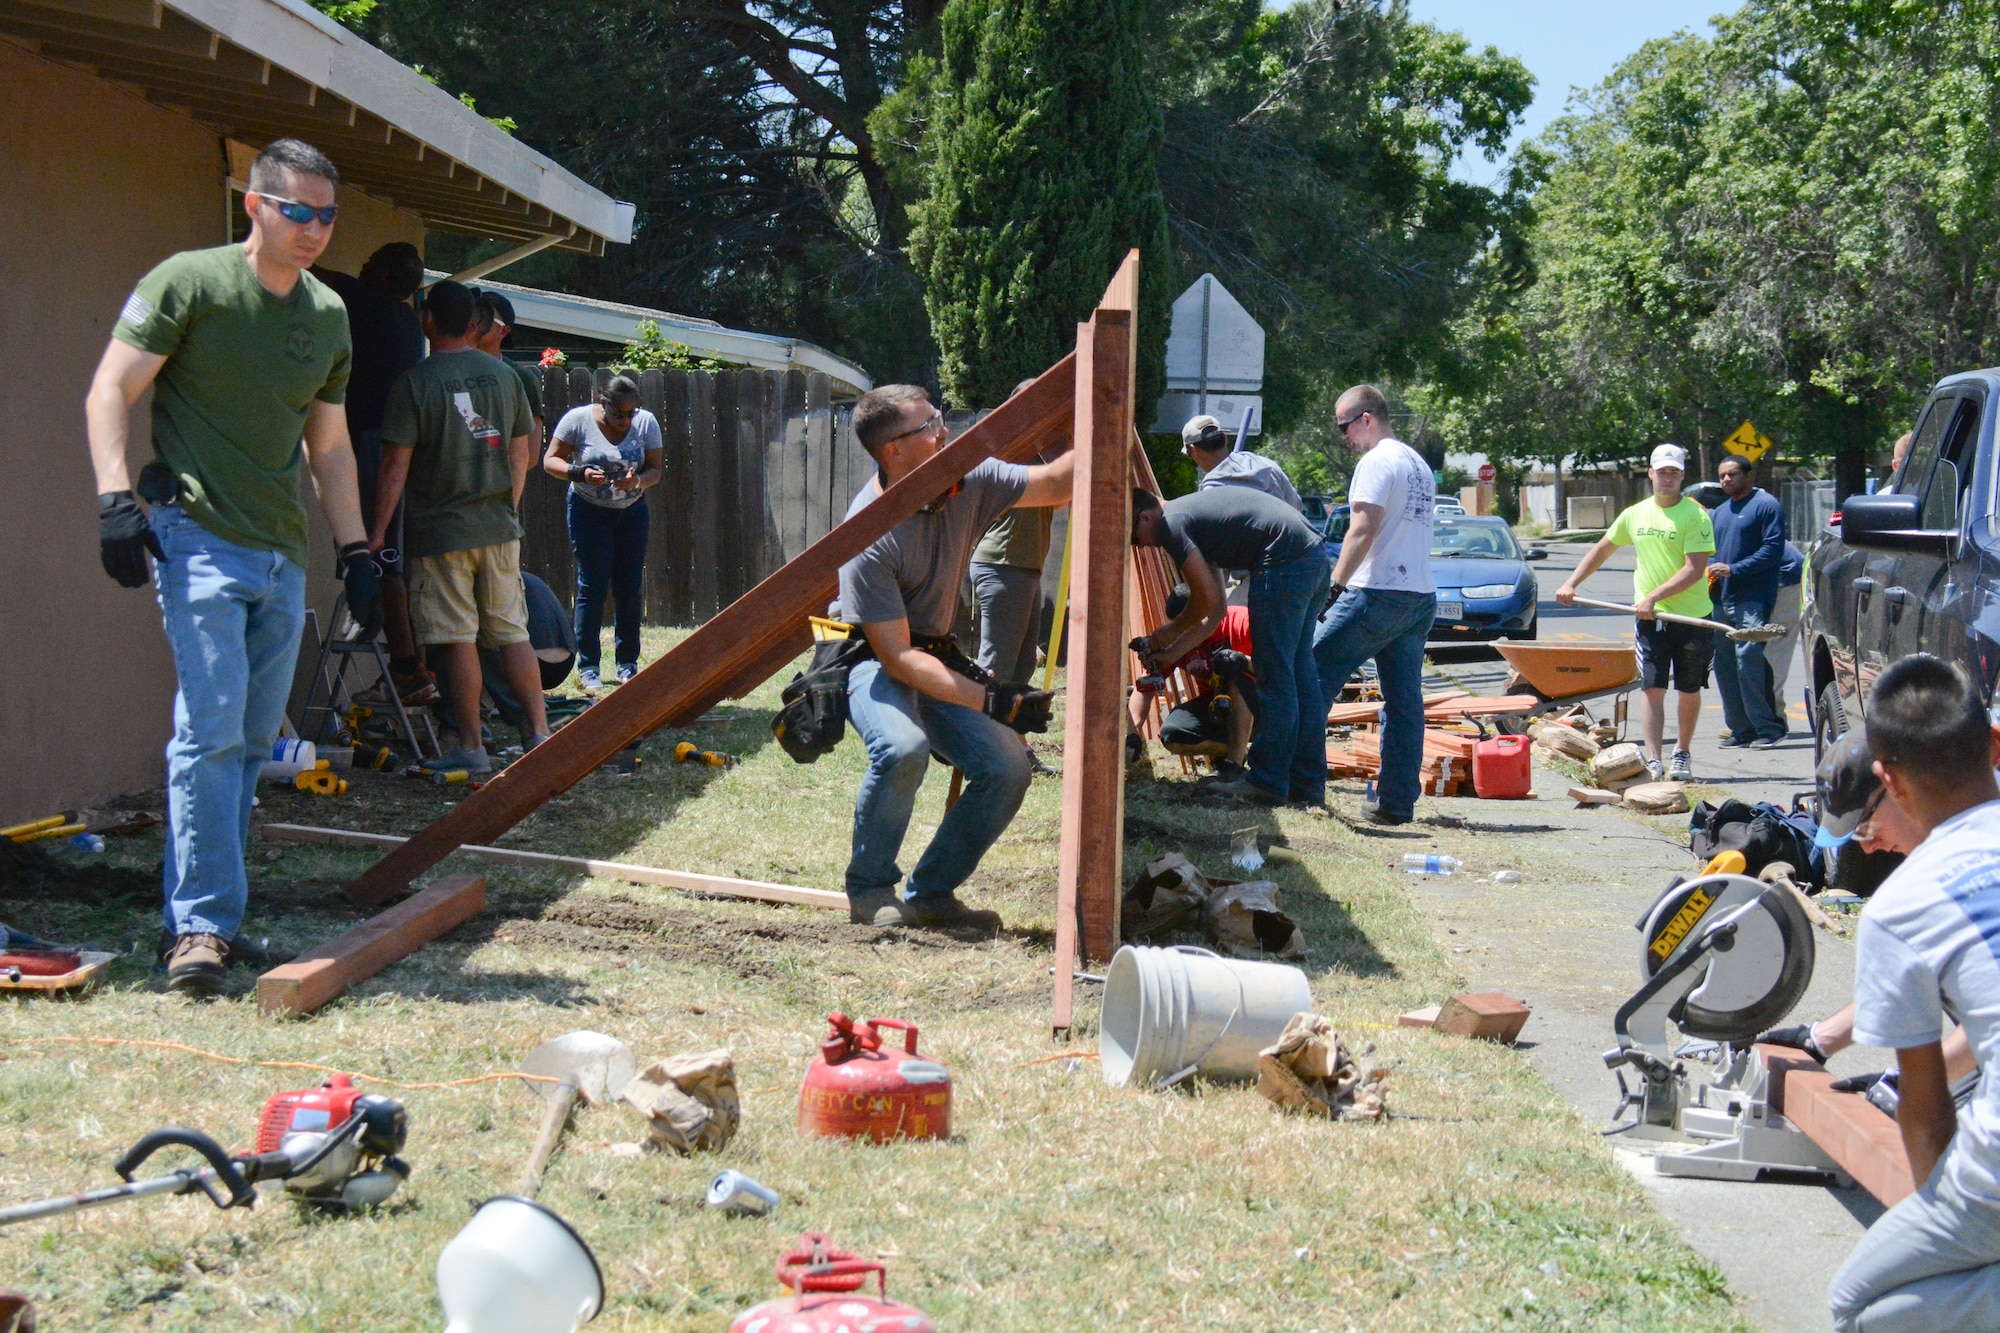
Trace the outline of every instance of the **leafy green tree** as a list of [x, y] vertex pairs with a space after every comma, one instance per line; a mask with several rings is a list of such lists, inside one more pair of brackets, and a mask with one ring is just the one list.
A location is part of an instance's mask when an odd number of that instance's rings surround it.
[[942, 52], [928, 130], [932, 159], [926, 191], [912, 230], [912, 255], [923, 283], [945, 391], [959, 402], [989, 405], [1002, 401], [1020, 379], [1039, 373], [1074, 347], [1077, 322], [1086, 317], [1128, 250], [1141, 249], [1140, 403], [1150, 403], [1163, 385], [1161, 359], [1172, 287], [1165, 211], [1158, 184], [1159, 117], [1142, 75], [1142, 0], [956, 0], [942, 20]]

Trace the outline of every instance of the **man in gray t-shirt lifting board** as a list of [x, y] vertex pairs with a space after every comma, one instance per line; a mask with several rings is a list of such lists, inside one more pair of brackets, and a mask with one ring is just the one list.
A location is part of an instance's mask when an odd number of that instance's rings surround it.
[[[998, 925], [996, 914], [968, 911], [954, 894], [1017, 811], [1030, 779], [1030, 762], [1016, 733], [1047, 730], [1051, 696], [1022, 684], [993, 684], [948, 638], [972, 546], [995, 519], [1009, 509], [1059, 506], [1069, 500], [1073, 457], [1067, 453], [1053, 465], [1024, 467], [991, 459], [972, 470], [954, 490], [878, 539], [840, 569], [840, 617], [863, 632], [874, 656], [852, 668], [848, 689], [849, 717], [868, 749], [869, 766], [859, 789], [846, 882], [853, 920], [869, 924]], [[850, 517], [934, 455], [947, 438], [941, 415], [920, 387], [896, 385], [874, 389], [857, 403], [851, 429], [878, 466], [878, 476], [863, 486], [847, 510]], [[899, 901], [896, 859], [933, 751], [964, 773], [967, 785], [909, 877], [907, 895]]]

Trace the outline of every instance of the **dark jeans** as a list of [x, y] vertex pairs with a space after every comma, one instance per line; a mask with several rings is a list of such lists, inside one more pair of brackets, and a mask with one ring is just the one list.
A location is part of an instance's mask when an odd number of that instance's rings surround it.
[[1295, 803], [1324, 804], [1326, 782], [1325, 707], [1313, 654], [1315, 616], [1328, 594], [1330, 570], [1324, 553], [1316, 553], [1289, 564], [1250, 573], [1248, 600], [1254, 667], [1262, 713], [1247, 757], [1250, 783]]
[[1436, 594], [1349, 587], [1316, 627], [1313, 650], [1323, 691], [1328, 699], [1339, 699], [1342, 688], [1364, 661], [1374, 659], [1385, 708], [1378, 787], [1378, 808], [1391, 816], [1412, 817], [1419, 790], [1425, 722], [1422, 698], [1422, 670], [1428, 633], [1435, 619]]
[[[1735, 643], [1717, 634], [1712, 663], [1726, 724], [1737, 744], [1756, 739], [1783, 739], [1787, 731], [1781, 708], [1776, 699], [1765, 644], [1753, 642]], [[1718, 606], [1715, 618], [1738, 629], [1763, 625], [1771, 620], [1772, 605], [1761, 600], [1736, 598], [1725, 594]]]
[[601, 633], [607, 596], [614, 607], [616, 663], [635, 665], [639, 659], [644, 567], [650, 529], [648, 504], [642, 499], [623, 509], [607, 508], [582, 499], [572, 490], [568, 498], [568, 528], [576, 563], [577, 583], [574, 623], [579, 669], [598, 670], [601, 659]]

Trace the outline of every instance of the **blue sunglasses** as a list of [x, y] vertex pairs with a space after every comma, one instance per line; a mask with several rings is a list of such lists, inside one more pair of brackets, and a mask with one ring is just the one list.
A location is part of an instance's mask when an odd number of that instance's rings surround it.
[[263, 201], [274, 206], [280, 215], [294, 224], [304, 225], [317, 218], [323, 226], [331, 227], [334, 223], [338, 209], [337, 205], [317, 207], [301, 202], [268, 195], [259, 195]]

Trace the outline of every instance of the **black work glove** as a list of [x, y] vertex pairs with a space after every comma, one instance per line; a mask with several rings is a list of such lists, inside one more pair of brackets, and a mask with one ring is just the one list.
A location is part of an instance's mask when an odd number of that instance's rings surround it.
[[130, 489], [99, 495], [101, 561], [106, 573], [122, 586], [133, 589], [150, 582], [150, 570], [145, 553], [150, 550], [154, 558], [164, 561], [164, 553], [144, 511]]
[[1768, 1044], [1800, 1050], [1824, 1065], [1829, 1056], [1817, 1043], [1813, 1036], [1814, 1024], [1807, 1023], [1768, 1030], [1756, 1038], [1756, 1044]]
[[1053, 697], [1051, 692], [1037, 690], [1026, 684], [1001, 684], [988, 687], [982, 712], [1022, 734], [1048, 731]]
[[1215, 649], [1209, 656], [1212, 672], [1226, 682], [1232, 682], [1250, 669], [1251, 663], [1249, 658], [1236, 650], [1225, 648]]
[[339, 552], [339, 572], [344, 584], [348, 610], [358, 627], [358, 638], [363, 641], [372, 640], [380, 633], [383, 623], [383, 610], [379, 587], [379, 571], [367, 541], [349, 543]]

